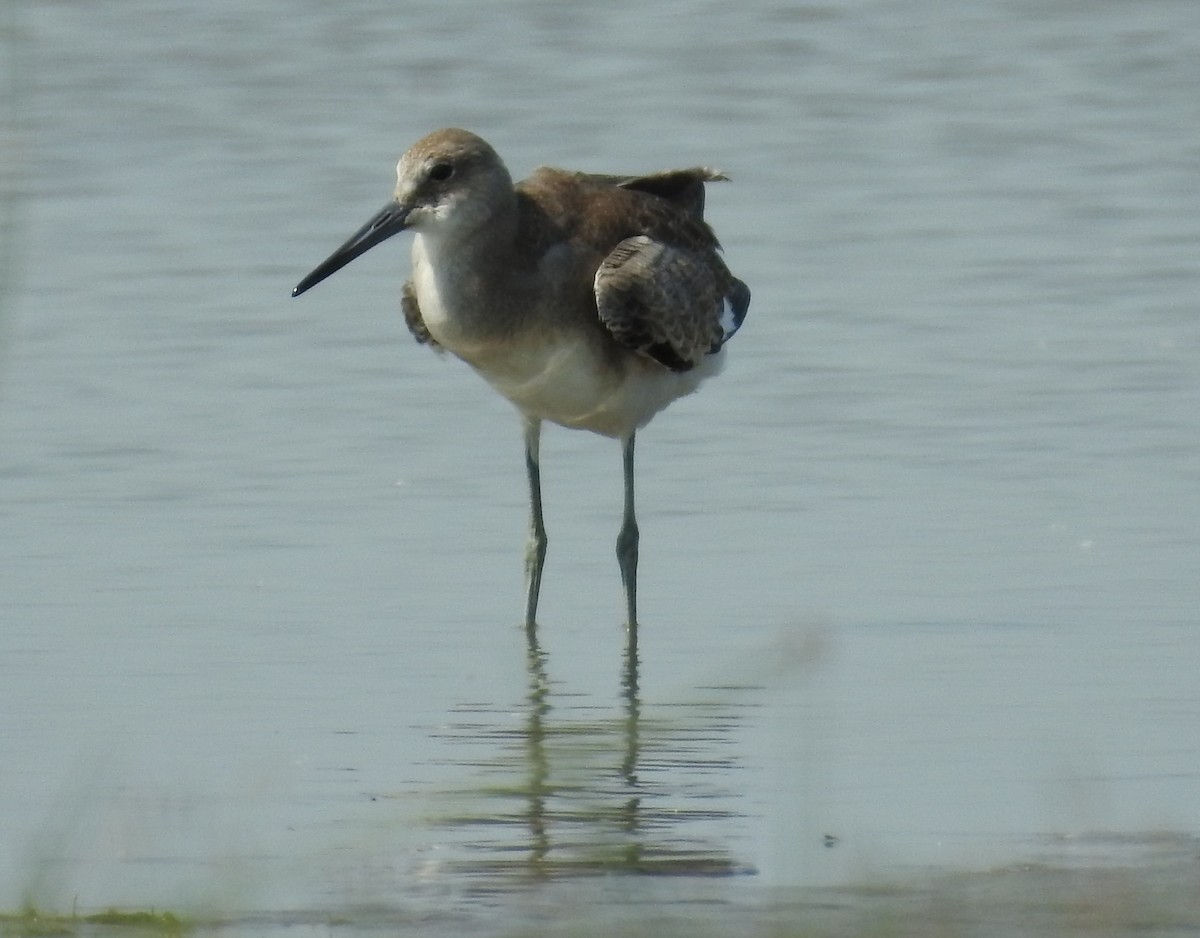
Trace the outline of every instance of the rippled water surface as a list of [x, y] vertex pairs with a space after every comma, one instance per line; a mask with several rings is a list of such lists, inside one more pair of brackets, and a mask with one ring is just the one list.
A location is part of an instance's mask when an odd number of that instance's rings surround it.
[[[0, 13], [4, 130], [0, 144], [0, 909], [168, 908], [248, 934], [276, 927], [482, 934], [675, 922], [687, 933], [919, 920], [973, 902], [980, 921], [1015, 923], [1014, 899], [1063, 914], [1056, 888], [1106, 923], [1190, 924], [1200, 817], [1200, 18], [1192, 2], [712, 3], [454, 5], [427, 2], [17, 3]], [[636, 653], [626, 645], [613, 544], [620, 518], [620, 451], [611, 441], [548, 427], [541, 452], [550, 547], [537, 637], [520, 628], [526, 501], [518, 419], [464, 366], [413, 345], [397, 309], [408, 250], [399, 237], [297, 301], [289, 289], [390, 195], [395, 156], [419, 135], [451, 124], [489, 138], [518, 177], [542, 162], [613, 173], [708, 163], [734, 178], [709, 192], [709, 215], [755, 300], [722, 376], [663, 414], [638, 438], [642, 632]], [[874, 910], [880, 882], [923, 882]], [[1111, 889], [1110, 870], [1135, 871], [1136, 888]]]

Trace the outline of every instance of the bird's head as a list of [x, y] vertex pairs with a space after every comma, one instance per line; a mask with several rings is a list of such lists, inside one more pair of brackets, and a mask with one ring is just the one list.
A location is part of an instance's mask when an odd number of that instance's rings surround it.
[[433, 240], [446, 240], [472, 232], [489, 222], [499, 209], [514, 198], [511, 177], [496, 152], [480, 137], [460, 129], [443, 129], [424, 137], [405, 152], [397, 163], [397, 182], [392, 199], [332, 254], [297, 285], [291, 294], [296, 297], [328, 277], [374, 246], [402, 231], [410, 228]]

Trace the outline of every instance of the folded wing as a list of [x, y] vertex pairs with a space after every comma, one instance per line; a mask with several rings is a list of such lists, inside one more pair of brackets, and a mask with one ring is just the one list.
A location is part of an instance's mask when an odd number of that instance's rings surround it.
[[750, 294], [746, 285], [732, 276], [714, 249], [694, 249], [672, 245], [643, 235], [623, 239], [602, 262], [595, 276], [594, 286], [599, 318], [618, 343], [675, 371], [687, 371], [699, 363], [705, 355], [714, 353], [740, 328], [749, 304]]

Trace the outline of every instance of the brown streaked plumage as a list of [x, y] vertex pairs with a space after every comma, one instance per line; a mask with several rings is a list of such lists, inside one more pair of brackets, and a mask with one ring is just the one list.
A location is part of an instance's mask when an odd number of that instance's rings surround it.
[[516, 406], [523, 416], [531, 501], [531, 531], [527, 554], [526, 625], [534, 626], [546, 545], [541, 506], [538, 447], [543, 420], [621, 439], [624, 453], [625, 511], [617, 546], [632, 641], [636, 634], [636, 577], [638, 536], [633, 498], [633, 457], [635, 432], [672, 401], [691, 392], [721, 368], [724, 344], [740, 326], [751, 298], [747, 286], [731, 274], [720, 256], [718, 240], [703, 218], [705, 183], [726, 178], [704, 167], [637, 176], [587, 174], [542, 167], [516, 186], [496, 153], [481, 137], [447, 128], [419, 140], [399, 159], [394, 199], [298, 285], [292, 295], [299, 295], [378, 243], [406, 228], [414, 230], [412, 279], [404, 284], [401, 310], [416, 341], [451, 353], [468, 363]]

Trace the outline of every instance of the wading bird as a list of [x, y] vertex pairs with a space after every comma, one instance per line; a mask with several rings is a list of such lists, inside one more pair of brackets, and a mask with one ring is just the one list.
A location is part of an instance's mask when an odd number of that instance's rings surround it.
[[517, 408], [522, 417], [531, 509], [526, 561], [526, 627], [534, 628], [547, 541], [542, 514], [538, 444], [543, 420], [619, 439], [623, 447], [624, 513], [616, 550], [624, 588], [629, 629], [636, 631], [636, 578], [639, 536], [634, 507], [634, 444], [636, 432], [661, 410], [721, 370], [724, 344], [742, 324], [749, 304], [750, 289], [731, 274], [720, 256], [718, 240], [703, 218], [705, 183], [726, 178], [707, 168], [680, 169], [640, 176], [595, 175], [542, 167], [516, 186], [494, 148], [477, 136], [459, 129], [441, 129], [419, 140], [399, 159], [393, 199], [294, 288], [293, 296], [300, 295], [378, 243], [406, 229], [413, 230], [412, 277], [403, 287], [402, 310], [416, 341], [447, 351], [466, 362]]

